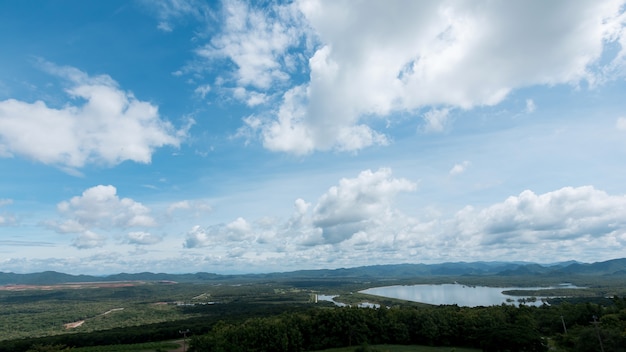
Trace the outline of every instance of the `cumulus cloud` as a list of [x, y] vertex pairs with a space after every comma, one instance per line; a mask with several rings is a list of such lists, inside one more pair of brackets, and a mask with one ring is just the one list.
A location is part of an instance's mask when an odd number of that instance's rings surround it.
[[[389, 142], [386, 136], [369, 125], [372, 117], [387, 117], [397, 113], [414, 113], [426, 107], [448, 107], [434, 109], [424, 114], [426, 131], [441, 131], [446, 125], [449, 109], [496, 105], [503, 101], [512, 90], [534, 85], [579, 84], [586, 81], [591, 87], [617, 76], [615, 72], [624, 72], [626, 52], [625, 14], [622, 0], [568, 2], [555, 0], [548, 6], [541, 0], [484, 3], [479, 1], [428, 1], [408, 2], [400, 0], [364, 3], [349, 1], [301, 0], [288, 5], [274, 4], [271, 8], [262, 10], [238, 1], [229, 2], [224, 5], [226, 21], [222, 31], [212, 38], [211, 42], [197, 51], [206, 60], [227, 59], [234, 64], [233, 78], [238, 86], [279, 97], [281, 107], [265, 112], [263, 124], [247, 127], [256, 132], [267, 149], [304, 155], [319, 150], [356, 150]], [[304, 62], [308, 78], [291, 69]], [[300, 58], [290, 53], [293, 47], [306, 49]], [[528, 113], [535, 109], [534, 102], [530, 99], [525, 107]], [[617, 47], [618, 51], [604, 50], [609, 47]]]
[[162, 237], [146, 232], [139, 231], [137, 232], [129, 232], [127, 235], [127, 239], [128, 243], [132, 244], [141, 245], [150, 245], [158, 243], [162, 241]]
[[587, 238], [619, 237], [623, 247], [626, 243], [622, 238], [626, 230], [626, 196], [612, 196], [591, 186], [567, 187], [551, 192], [539, 195], [529, 190], [523, 192], [518, 196], [513, 196], [500, 203], [478, 210], [468, 207], [456, 214], [456, 226], [459, 234], [479, 240], [480, 244], [487, 245], [536, 244], [546, 241], [557, 241]]
[[240, 217], [227, 224], [221, 224], [215, 225], [205, 228], [203, 228], [198, 225], [194, 226], [188, 233], [183, 247], [187, 248], [206, 247], [211, 245], [215, 246], [226, 243], [230, 243], [244, 241], [255, 241], [255, 231], [251, 225], [243, 218]]
[[187, 234], [186, 239], [184, 245], [185, 248], [191, 248], [204, 247], [210, 245], [210, 240], [209, 235], [200, 225], [195, 225]]
[[390, 169], [381, 169], [375, 172], [368, 170], [361, 172], [357, 178], [349, 179], [345, 178], [340, 181], [338, 186], [331, 187], [319, 200], [313, 211], [313, 225], [322, 229], [322, 234], [325, 240], [330, 243], [336, 243], [348, 239], [358, 232], [371, 226], [381, 219], [391, 216], [393, 211], [391, 207], [393, 198], [399, 193], [412, 191], [416, 190], [416, 184], [408, 180], [392, 178]]
[[[193, 227], [187, 234], [183, 245], [187, 253], [200, 253], [232, 263], [255, 265], [271, 265], [273, 260], [298, 267], [349, 266], [405, 261], [410, 258], [417, 262], [468, 261], [490, 258], [494, 260], [531, 260], [541, 262], [573, 259], [594, 260], [589, 253], [603, 252], [607, 258], [621, 255], [626, 247], [626, 195], [611, 195], [592, 186], [567, 187], [541, 194], [528, 190], [497, 203], [484, 206], [469, 206], [447, 213], [429, 209], [414, 209], [407, 213], [399, 210], [396, 203], [398, 196], [416, 191], [417, 186], [414, 182], [393, 175], [390, 169], [383, 168], [376, 171], [366, 170], [351, 178], [343, 178], [312, 203], [299, 198], [294, 201], [292, 214], [285, 219], [263, 218], [254, 222], [240, 217], [228, 223]], [[450, 171], [452, 175], [469, 166], [469, 162], [462, 162]], [[324, 263], [318, 262], [321, 257], [326, 258]]]
[[267, 94], [261, 93], [254, 91], [250, 91], [242, 87], [238, 87], [233, 90], [233, 94], [235, 98], [243, 102], [248, 106], [253, 107], [265, 103], [268, 99]]
[[450, 110], [446, 108], [441, 109], [432, 109], [425, 113], [424, 116], [425, 123], [424, 130], [426, 132], [439, 132], [443, 131], [447, 123], [449, 115]]
[[0, 156], [22, 155], [42, 163], [72, 169], [79, 168], [89, 163], [115, 165], [127, 160], [143, 163], [150, 163], [154, 149], [165, 146], [178, 147], [192, 123], [179, 130], [159, 116], [158, 107], [148, 102], [138, 100], [132, 93], [122, 90], [112, 78], [106, 75], [91, 76], [73, 67], [59, 67], [43, 61], [42, 65], [45, 70], [64, 79], [70, 86], [64, 91], [72, 99], [61, 108], [54, 108], [39, 100], [32, 103], [12, 99], [0, 101]]
[[243, 240], [250, 233], [252, 229], [249, 223], [243, 218], [240, 217], [232, 222], [226, 225], [226, 229], [228, 232], [228, 236], [230, 240]]
[[[490, 259], [497, 260], [529, 260], [541, 262], [575, 259], [587, 261], [602, 260], [623, 255], [626, 242], [626, 195], [612, 195], [591, 186], [567, 187], [540, 194], [527, 190], [491, 205], [466, 207], [449, 215], [442, 212], [412, 209], [408, 215], [398, 210], [396, 203], [397, 197], [415, 189], [415, 183], [394, 176], [388, 168], [375, 171], [364, 171], [354, 177], [341, 179], [312, 203], [299, 198], [294, 201], [292, 214], [286, 219], [263, 218], [253, 221], [240, 217], [227, 223], [205, 226], [195, 226], [185, 235], [184, 250], [174, 256], [152, 261], [116, 253], [103, 254], [101, 258], [89, 258], [108, 270], [129, 267], [144, 271], [148, 264], [166, 271], [174, 265], [181, 265], [192, 270], [204, 270], [208, 267], [224, 271], [234, 267], [245, 271], [270, 270], [284, 271], [297, 268], [348, 267], [377, 263], [467, 261]], [[106, 245], [107, 236], [87, 229], [74, 239], [73, 245], [81, 249], [97, 248]], [[145, 231], [128, 231], [122, 240], [126, 243], [144, 245], [157, 243], [161, 238]], [[4, 267], [25, 267], [26, 263], [3, 262]], [[56, 261], [67, 261], [67, 268], [78, 264], [67, 258]]]
[[295, 9], [294, 5], [273, 4], [274, 7], [263, 8], [255, 7], [248, 2], [234, 0], [222, 2], [222, 16], [224, 20], [222, 32], [211, 39], [210, 43], [198, 49], [197, 54], [208, 60], [227, 59], [237, 67], [233, 73], [233, 78], [241, 88], [247, 86], [262, 90], [267, 90], [273, 85], [286, 81], [290, 77], [289, 72], [293, 70], [294, 54], [289, 53], [288, 49], [300, 44], [301, 31], [296, 24]]
[[290, 218], [281, 220], [265, 218], [252, 222], [240, 217], [227, 224], [219, 224], [206, 227], [195, 226], [187, 233], [184, 244], [185, 248], [209, 247], [218, 251], [223, 251], [237, 247], [246, 253], [260, 251], [264, 253], [287, 253], [312, 250], [318, 246], [334, 245], [344, 242], [348, 245], [353, 237], [357, 235], [360, 244], [383, 243], [399, 239], [394, 232], [402, 232], [400, 228], [408, 225], [406, 219], [393, 205], [395, 197], [400, 193], [415, 191], [416, 184], [403, 178], [394, 178], [390, 169], [383, 168], [376, 171], [366, 170], [360, 173], [357, 177], [340, 179], [338, 186], [331, 187], [314, 205], [298, 198], [294, 203], [294, 211]]
[[99, 247], [103, 246], [106, 242], [106, 236], [95, 233], [91, 231], [85, 231], [76, 237], [73, 242], [72, 245], [80, 249], [87, 249]]
[[79, 248], [89, 248], [104, 244], [106, 239], [104, 235], [92, 232], [96, 229], [107, 231], [119, 229], [152, 227], [156, 225], [156, 221], [150, 214], [150, 209], [140, 203], [128, 198], [120, 198], [117, 194], [117, 189], [113, 186], [98, 185], [84, 191], [82, 195], [73, 197], [68, 201], [60, 202], [57, 206], [57, 212], [66, 219], [62, 221], [49, 221], [45, 224], [60, 233], [80, 233], [73, 245]]
[[145, 227], [156, 226], [156, 221], [150, 216], [150, 210], [140, 203], [128, 198], [119, 198], [117, 194], [117, 189], [113, 186], [98, 185], [84, 191], [81, 196], [76, 196], [67, 201], [63, 201], [57, 205], [58, 211], [63, 215], [84, 226], [93, 227], [97, 227], [105, 229], [116, 227], [124, 228], [141, 226]]
[[450, 175], [453, 176], [458, 175], [464, 173], [467, 169], [469, 167], [470, 163], [469, 161], [463, 161], [462, 163], [456, 164], [455, 164], [449, 172]]

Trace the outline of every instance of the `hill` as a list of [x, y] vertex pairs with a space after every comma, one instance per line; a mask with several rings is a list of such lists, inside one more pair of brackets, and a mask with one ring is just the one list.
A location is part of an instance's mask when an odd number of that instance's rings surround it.
[[153, 273], [149, 272], [135, 273], [123, 273], [105, 276], [73, 275], [51, 271], [23, 274], [0, 272], [0, 285], [46, 285], [70, 283], [131, 281], [161, 281], [194, 282], [261, 279], [347, 279], [351, 278], [368, 279], [397, 279], [421, 277], [454, 276], [506, 276], [529, 275], [544, 276], [577, 275], [626, 276], [626, 258], [622, 258], [600, 262], [590, 263], [568, 262], [549, 264], [542, 264], [523, 262], [461, 262], [434, 264], [411, 264], [377, 265], [348, 268], [312, 270], [304, 270], [261, 274], [225, 275], [203, 272], [184, 274]]

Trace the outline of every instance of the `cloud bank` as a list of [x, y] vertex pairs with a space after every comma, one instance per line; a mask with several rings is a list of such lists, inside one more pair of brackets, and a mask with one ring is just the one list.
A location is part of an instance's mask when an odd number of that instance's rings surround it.
[[226, 262], [246, 263], [250, 265], [268, 265], [279, 262], [297, 266], [299, 261], [314, 262], [317, 255], [326, 259], [319, 266], [353, 266], [371, 263], [388, 263], [415, 258], [420, 262], [461, 261], [482, 260], [486, 256], [495, 260], [527, 260], [546, 262], [571, 259], [592, 260], [587, 253], [604, 252], [608, 257], [620, 255], [626, 247], [626, 195], [610, 195], [591, 186], [567, 187], [541, 194], [526, 190], [501, 202], [480, 208], [467, 206], [450, 215], [409, 213], [400, 211], [395, 203], [398, 195], [417, 192], [416, 184], [406, 179], [394, 177], [390, 169], [380, 169], [376, 171], [365, 170], [356, 177], [341, 179], [338, 185], [331, 187], [313, 204], [298, 198], [294, 204], [294, 212], [289, 219], [278, 219], [250, 221], [240, 217], [230, 223], [203, 227], [199, 225], [193, 227], [186, 236], [184, 247], [188, 251], [200, 250], [208, 258], [222, 257]]
[[[372, 119], [431, 108], [424, 116], [423, 130], [437, 133], [444, 129], [450, 109], [494, 105], [503, 101], [511, 91], [534, 85], [555, 85], [562, 84], [594, 86], [623, 75], [626, 54], [625, 15], [622, 1], [554, 1], [547, 5], [542, 1], [515, 0], [504, 3], [473, 1], [392, 1], [363, 3], [351, 1], [302, 0], [263, 8], [238, 1], [223, 2], [224, 28], [197, 52], [210, 65], [217, 60], [228, 60], [233, 66], [232, 77], [218, 77], [218, 83], [229, 85], [240, 99], [249, 99], [248, 94], [256, 94], [255, 105], [278, 99], [279, 107], [263, 111], [254, 118], [244, 119], [244, 128], [258, 135], [267, 149], [296, 154], [306, 154], [321, 150], [357, 150], [373, 145], [389, 143], [384, 133], [373, 128]], [[526, 111], [535, 111], [534, 102], [530, 99]], [[300, 48], [300, 55], [294, 54], [296, 46]]]

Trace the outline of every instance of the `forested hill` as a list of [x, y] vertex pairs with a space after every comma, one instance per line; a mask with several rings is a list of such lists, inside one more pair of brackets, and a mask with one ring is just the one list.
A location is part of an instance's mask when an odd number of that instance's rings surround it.
[[45, 285], [69, 283], [131, 281], [165, 281], [188, 282], [233, 280], [240, 279], [333, 279], [350, 278], [395, 279], [423, 277], [475, 275], [498, 275], [502, 276], [529, 275], [547, 276], [576, 275], [626, 276], [626, 257], [607, 261], [591, 263], [567, 262], [552, 264], [540, 264], [524, 262], [464, 262], [433, 264], [413, 264], [379, 265], [351, 268], [312, 270], [305, 270], [277, 273], [236, 275], [223, 275], [211, 273], [173, 274], [144, 272], [131, 274], [125, 273], [106, 276], [73, 275], [50, 271], [26, 274], [20, 274], [0, 272], [0, 285]]

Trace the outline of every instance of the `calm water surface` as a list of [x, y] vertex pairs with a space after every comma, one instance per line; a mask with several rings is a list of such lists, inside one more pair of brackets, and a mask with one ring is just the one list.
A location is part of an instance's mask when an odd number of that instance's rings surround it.
[[[501, 305], [502, 303], [511, 304], [517, 304], [517, 300], [521, 298], [531, 298], [528, 296], [512, 296], [501, 293], [507, 290], [527, 290], [546, 289], [546, 287], [538, 288], [537, 287], [531, 288], [510, 287], [502, 288], [475, 286], [468, 286], [456, 283], [454, 284], [445, 284], [435, 285], [429, 284], [405, 286], [394, 286], [380, 287], [368, 289], [360, 292], [368, 294], [436, 305], [448, 305], [455, 304], [467, 307]], [[526, 305], [542, 305], [541, 297], [537, 297], [537, 302], [527, 302]], [[561, 287], [567, 287], [571, 288], [571, 286], [558, 286]]]
[[[324, 295], [318, 294], [316, 298], [320, 301], [328, 301], [333, 303], [337, 306], [342, 307], [348, 306], [344, 303], [338, 302], [333, 299], [338, 296], [334, 295]], [[357, 305], [357, 306], [361, 308], [380, 308], [380, 305], [378, 304], [367, 302], [362, 302]]]

